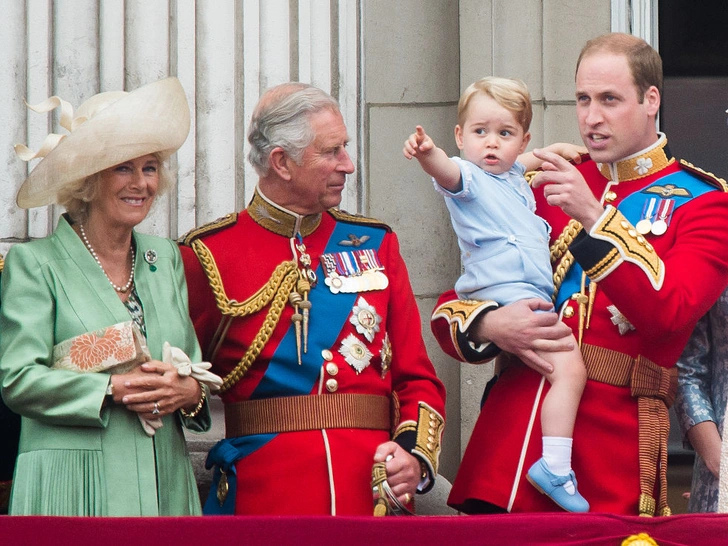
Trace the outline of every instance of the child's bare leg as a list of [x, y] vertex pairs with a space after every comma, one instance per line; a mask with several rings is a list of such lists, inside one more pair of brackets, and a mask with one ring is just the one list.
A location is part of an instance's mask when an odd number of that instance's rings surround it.
[[552, 386], [542, 402], [541, 417], [543, 449], [542, 456], [528, 471], [528, 478], [537, 488], [550, 497], [565, 510], [576, 512], [585, 512], [589, 510], [589, 503], [576, 491], [576, 482], [571, 466], [572, 440], [574, 425], [579, 404], [586, 382], [586, 372], [581, 354], [574, 339], [574, 350], [568, 352], [548, 353], [538, 353], [553, 365], [554, 371], [545, 376]]
[[542, 435], [549, 437], [572, 437], [575, 420], [580, 401], [586, 382], [586, 372], [581, 354], [575, 340], [572, 339], [575, 349], [568, 352], [543, 352], [538, 354], [553, 365], [554, 371], [550, 374], [544, 374], [551, 386], [542, 404], [541, 415]]

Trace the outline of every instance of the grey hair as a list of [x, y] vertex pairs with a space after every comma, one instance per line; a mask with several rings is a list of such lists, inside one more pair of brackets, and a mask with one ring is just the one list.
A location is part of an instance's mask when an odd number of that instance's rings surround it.
[[[75, 222], [86, 223], [88, 216], [89, 204], [97, 197], [101, 179], [101, 171], [84, 178], [77, 180], [66, 185], [58, 190], [56, 202], [65, 208], [71, 219]], [[168, 167], [166, 162], [162, 161], [158, 152], [153, 154], [159, 161], [159, 178], [157, 196], [161, 195], [168, 191], [173, 185], [173, 177]]]
[[249, 161], [260, 177], [267, 176], [270, 167], [269, 157], [272, 150], [280, 146], [295, 163], [300, 165], [306, 148], [312, 143], [315, 137], [310, 121], [311, 114], [327, 109], [339, 112], [338, 102], [325, 91], [307, 84], [295, 82], [282, 84], [272, 88], [264, 93], [254, 111], [248, 130], [248, 140], [251, 146], [248, 156]]

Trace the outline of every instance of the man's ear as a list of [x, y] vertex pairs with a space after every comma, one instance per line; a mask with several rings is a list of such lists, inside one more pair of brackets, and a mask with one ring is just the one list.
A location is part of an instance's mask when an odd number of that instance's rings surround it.
[[649, 115], [656, 116], [659, 111], [661, 101], [660, 92], [655, 86], [651, 86], [646, 90], [644, 97], [644, 102], [648, 109]]
[[287, 181], [291, 181], [292, 175], [289, 166], [290, 159], [282, 147], [276, 147], [269, 153], [269, 168], [280, 178]]

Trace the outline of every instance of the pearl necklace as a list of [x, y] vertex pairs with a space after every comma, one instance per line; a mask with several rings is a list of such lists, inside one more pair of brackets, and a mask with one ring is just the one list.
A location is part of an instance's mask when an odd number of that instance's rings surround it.
[[79, 230], [83, 241], [85, 245], [115, 291], [121, 293], [126, 293], [133, 283], [135, 271], [135, 253], [133, 245], [130, 247], [132, 264], [131, 268], [130, 275], [125, 285], [121, 286], [115, 285], [106, 272], [97, 255], [97, 254], [91, 245], [86, 235], [83, 225], [79, 223]]

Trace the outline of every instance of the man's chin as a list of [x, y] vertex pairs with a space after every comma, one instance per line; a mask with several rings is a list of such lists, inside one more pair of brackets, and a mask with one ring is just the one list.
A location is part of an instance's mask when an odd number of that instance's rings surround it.
[[[329, 197], [330, 198], [325, 199], [322, 203], [325, 207], [326, 210], [339, 207], [342, 201], [342, 194], [340, 191], [337, 195]], [[343, 192], [343, 187], [342, 190]]]
[[595, 162], [600, 163], [612, 163], [620, 159], [614, 157], [614, 153], [610, 151], [602, 149], [598, 150], [594, 150], [587, 147], [587, 150], [589, 154], [591, 159]]

